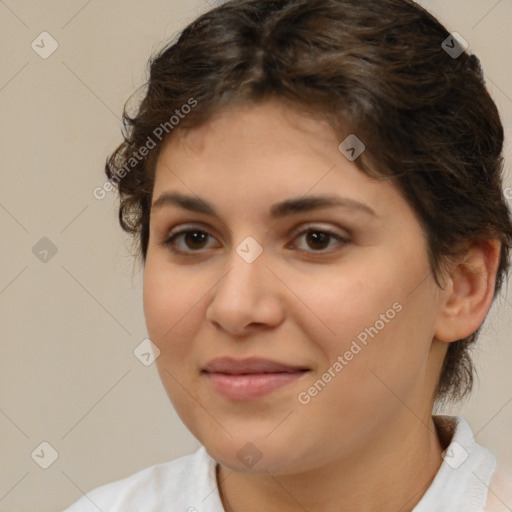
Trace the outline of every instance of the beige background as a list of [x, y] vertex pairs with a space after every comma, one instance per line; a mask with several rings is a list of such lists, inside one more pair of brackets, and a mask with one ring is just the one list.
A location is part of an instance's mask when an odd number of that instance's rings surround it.
[[[120, 117], [125, 99], [145, 80], [147, 59], [161, 44], [210, 6], [205, 0], [127, 1], [0, 1], [0, 29], [2, 64], [0, 69], [1, 153], [0, 220], [3, 249], [0, 254], [0, 323], [3, 332], [0, 370], [0, 509], [4, 512], [60, 511], [93, 487], [131, 474], [141, 469], [194, 451], [199, 445], [178, 419], [161, 387], [154, 365], [146, 367], [134, 357], [133, 351], [146, 336], [142, 305], [142, 280], [129, 255], [127, 241], [118, 226], [115, 198], [111, 192], [103, 201], [93, 198], [92, 190], [104, 183], [103, 166], [105, 157], [120, 141]], [[506, 290], [489, 317], [476, 353], [481, 383], [465, 406], [448, 412], [464, 414], [477, 434], [478, 441], [511, 458], [512, 394], [510, 324], [512, 309]], [[460, 32], [483, 62], [490, 90], [503, 116], [509, 140], [512, 131], [511, 0], [423, 0], [422, 4], [440, 17], [449, 30]], [[44, 60], [30, 46], [42, 31], [48, 31], [60, 46], [51, 56]], [[43, 440], [58, 452], [58, 459], [45, 471], [30, 456]], [[58, 248], [45, 264], [31, 250], [45, 236]], [[52, 455], [49, 448], [37, 449], [40, 463]], [[512, 154], [508, 142], [506, 153], [509, 167]]]

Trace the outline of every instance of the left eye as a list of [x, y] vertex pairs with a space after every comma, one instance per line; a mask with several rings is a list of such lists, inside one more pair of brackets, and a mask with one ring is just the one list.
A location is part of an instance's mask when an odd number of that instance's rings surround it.
[[[175, 253], [185, 254], [199, 251], [205, 248], [205, 242], [207, 242], [209, 237], [213, 238], [210, 234], [205, 231], [198, 229], [185, 229], [172, 234], [162, 243]], [[299, 233], [294, 240], [306, 235], [305, 240], [307, 244], [312, 250], [307, 252], [318, 252], [328, 248], [329, 242], [334, 239], [341, 245], [348, 243], [350, 241], [332, 231], [319, 229], [309, 228]], [[186, 247], [184, 251], [183, 246], [179, 247], [178, 240], [182, 240]], [[296, 248], [297, 244], [292, 244], [292, 248]], [[298, 247], [302, 250], [308, 250]], [[187, 248], [192, 250], [186, 250]]]
[[332, 231], [328, 230], [324, 230], [313, 228], [309, 228], [299, 233], [296, 238], [302, 237], [303, 235], [307, 235], [305, 239], [310, 248], [316, 249], [312, 252], [318, 252], [326, 248], [330, 240], [335, 239], [338, 243], [342, 245], [350, 242], [336, 233]]

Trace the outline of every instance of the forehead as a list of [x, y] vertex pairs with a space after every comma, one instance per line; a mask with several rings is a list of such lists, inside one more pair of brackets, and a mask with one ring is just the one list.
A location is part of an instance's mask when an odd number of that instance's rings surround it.
[[290, 159], [302, 154], [310, 156], [313, 151], [323, 156], [327, 147], [338, 148], [339, 138], [326, 120], [319, 116], [299, 110], [277, 100], [273, 99], [258, 104], [230, 105], [215, 113], [209, 120], [195, 128], [174, 131], [164, 143], [164, 151], [171, 148], [187, 154], [188, 158], [198, 158], [207, 153], [212, 154], [216, 148], [230, 148], [229, 153], [223, 153], [227, 160], [241, 154], [264, 157], [265, 153], [287, 150]]
[[214, 202], [222, 207], [235, 203], [247, 209], [252, 205], [266, 206], [287, 198], [321, 194], [337, 193], [353, 200], [371, 204], [374, 210], [387, 203], [396, 205], [396, 191], [390, 183], [371, 179], [340, 151], [340, 138], [325, 120], [308, 116], [277, 102], [269, 102], [241, 109], [226, 109], [198, 128], [175, 133], [164, 143], [156, 164], [154, 198], [171, 189], [185, 194], [215, 198]]

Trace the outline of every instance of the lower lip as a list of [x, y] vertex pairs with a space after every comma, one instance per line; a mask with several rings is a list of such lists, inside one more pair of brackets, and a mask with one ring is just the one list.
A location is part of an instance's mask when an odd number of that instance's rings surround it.
[[234, 400], [248, 400], [260, 398], [302, 377], [307, 372], [301, 371], [299, 372], [267, 373], [257, 374], [232, 375], [217, 373], [205, 373], [215, 391], [228, 398]]

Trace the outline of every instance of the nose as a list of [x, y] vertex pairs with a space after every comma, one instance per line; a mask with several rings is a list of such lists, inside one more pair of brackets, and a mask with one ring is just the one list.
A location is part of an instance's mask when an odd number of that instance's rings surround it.
[[212, 297], [206, 312], [206, 319], [218, 329], [222, 329], [237, 337], [247, 335], [255, 331], [278, 326], [284, 319], [284, 301], [282, 295], [285, 289], [281, 282], [270, 269], [264, 252], [251, 262], [247, 261], [233, 249], [232, 255], [220, 280], [213, 290]]

